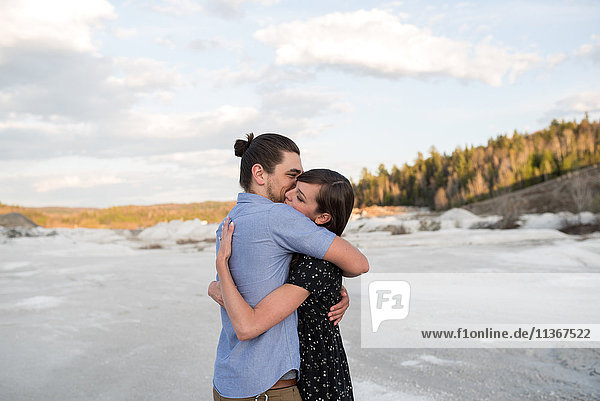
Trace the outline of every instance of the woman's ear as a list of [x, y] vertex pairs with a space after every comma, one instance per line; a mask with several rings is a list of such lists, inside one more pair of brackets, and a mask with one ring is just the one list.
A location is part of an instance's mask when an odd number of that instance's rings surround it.
[[261, 165], [257, 163], [252, 166], [252, 174], [254, 179], [257, 184], [261, 186], [265, 184], [264, 170], [262, 166], [263, 165]]
[[325, 224], [331, 220], [331, 215], [328, 213], [323, 213], [319, 215], [316, 217], [315, 222], [317, 225], [321, 225]]

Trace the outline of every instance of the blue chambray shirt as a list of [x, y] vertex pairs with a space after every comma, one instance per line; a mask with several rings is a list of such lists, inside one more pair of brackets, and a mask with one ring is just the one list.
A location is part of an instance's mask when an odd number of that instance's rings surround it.
[[[231, 256], [229, 263], [232, 276], [241, 295], [253, 307], [268, 294], [286, 282], [293, 253], [297, 252], [322, 259], [335, 238], [335, 234], [317, 225], [304, 215], [288, 205], [273, 202], [259, 195], [248, 193], [240, 193], [236, 204], [228, 215], [235, 224]], [[297, 331], [297, 313], [295, 312], [263, 334], [248, 341], [239, 341], [225, 309], [221, 308], [222, 329], [219, 340], [214, 370], [213, 385], [221, 396], [229, 398], [252, 397], [269, 389], [287, 372], [294, 369], [299, 371], [300, 366], [299, 343]], [[222, 222], [217, 231], [217, 237], [221, 236]]]

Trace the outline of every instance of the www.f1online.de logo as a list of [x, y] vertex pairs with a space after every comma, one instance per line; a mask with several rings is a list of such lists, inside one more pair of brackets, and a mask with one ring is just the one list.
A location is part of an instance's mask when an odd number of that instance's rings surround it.
[[408, 282], [404, 281], [374, 281], [369, 284], [369, 300], [371, 315], [372, 332], [377, 332], [381, 323], [386, 320], [399, 320], [404, 319], [409, 315], [410, 286]]

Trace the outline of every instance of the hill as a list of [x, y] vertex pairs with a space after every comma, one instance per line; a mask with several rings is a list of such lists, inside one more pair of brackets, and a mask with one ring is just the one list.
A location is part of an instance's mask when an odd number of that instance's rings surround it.
[[600, 210], [600, 170], [599, 164], [590, 167], [570, 172], [557, 178], [519, 190], [486, 200], [463, 206], [466, 209], [478, 215], [519, 215], [527, 213], [538, 213], [568, 211], [575, 213], [583, 211], [592, 211], [596, 212]]
[[32, 228], [38, 225], [28, 219], [20, 213], [16, 213], [12, 212], [14, 213], [0, 214], [0, 226], [8, 228], [23, 227]]
[[201, 203], [179, 204], [165, 204], [146, 206], [121, 206], [106, 208], [84, 208], [50, 207], [29, 208], [25, 207], [0, 204], [0, 214], [19, 213], [38, 225], [48, 228], [62, 227], [71, 228], [83, 227], [88, 228], [134, 229], [152, 226], [162, 222], [179, 219], [190, 220], [197, 218], [212, 223], [220, 221], [236, 203], [234, 202], [218, 202], [210, 201]]

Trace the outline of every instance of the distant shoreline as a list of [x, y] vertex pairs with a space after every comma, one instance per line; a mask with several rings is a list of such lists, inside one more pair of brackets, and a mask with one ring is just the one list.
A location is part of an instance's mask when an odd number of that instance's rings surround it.
[[[38, 225], [47, 228], [96, 228], [119, 229], [138, 229], [150, 227], [162, 222], [167, 222], [173, 220], [190, 220], [197, 219], [212, 223], [220, 222], [234, 205], [236, 201], [206, 201], [208, 202], [182, 204], [174, 203], [140, 206], [132, 205], [103, 208], [65, 207], [54, 206], [46, 207], [26, 207], [15, 205], [7, 205], [0, 203], [0, 215], [11, 213], [20, 213]], [[352, 214], [367, 217], [374, 217], [401, 214], [418, 208], [407, 206], [371, 206], [360, 208], [355, 208]]]
[[159, 223], [178, 219], [185, 220], [199, 219], [211, 223], [219, 222], [235, 204], [235, 201], [222, 202], [216, 201], [206, 201], [206, 202], [182, 204], [173, 203], [144, 206], [129, 205], [104, 208], [60, 207], [55, 206], [47, 207], [25, 207], [14, 205], [7, 205], [0, 203], [0, 214], [20, 213], [40, 226], [47, 228], [99, 228], [122, 229], [135, 229], [149, 227]]

